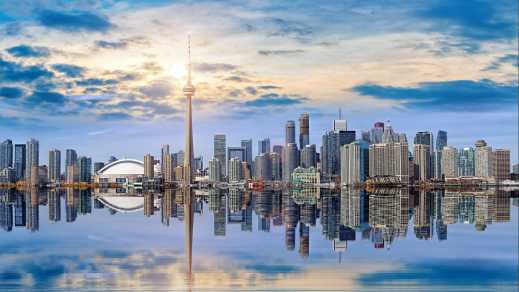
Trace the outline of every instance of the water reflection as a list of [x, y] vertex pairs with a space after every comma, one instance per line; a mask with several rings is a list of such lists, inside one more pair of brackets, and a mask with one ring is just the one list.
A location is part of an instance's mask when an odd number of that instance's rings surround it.
[[[449, 237], [449, 225], [457, 224], [472, 225], [472, 233], [486, 232], [489, 225], [509, 222], [511, 218], [511, 205], [519, 206], [517, 194], [502, 190], [485, 190], [466, 192], [439, 190], [432, 191], [408, 189], [377, 189], [370, 192], [357, 189], [343, 189], [339, 191], [316, 189], [249, 191], [236, 188], [199, 190], [183, 188], [141, 192], [136, 190], [112, 189], [82, 190], [74, 189], [36, 190], [0, 190], [0, 227], [8, 233], [24, 227], [33, 232], [39, 231], [40, 224], [40, 208], [46, 208], [49, 223], [64, 221], [70, 223], [78, 221], [78, 216], [95, 216], [101, 212], [113, 216], [127, 213], [142, 214], [146, 217], [159, 219], [156, 224], [171, 227], [183, 222], [184, 255], [187, 287], [191, 287], [197, 271], [193, 266], [193, 235], [196, 218], [204, 218], [205, 224], [210, 223], [213, 238], [226, 238], [232, 230], [249, 234], [255, 232], [262, 236], [282, 229], [285, 253], [294, 253], [304, 259], [312, 259], [312, 245], [327, 241], [328, 251], [338, 253], [338, 259], [350, 252], [348, 246], [356, 242], [365, 242], [375, 249], [390, 249], [401, 241], [412, 238], [422, 241], [446, 241]], [[50, 224], [47, 230], [51, 232], [56, 224]]]

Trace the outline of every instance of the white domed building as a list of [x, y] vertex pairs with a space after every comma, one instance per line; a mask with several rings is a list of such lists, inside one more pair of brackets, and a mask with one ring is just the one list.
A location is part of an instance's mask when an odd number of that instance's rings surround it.
[[102, 184], [118, 184], [126, 186], [137, 184], [135, 183], [142, 184], [142, 178], [144, 175], [144, 163], [141, 161], [133, 159], [121, 159], [110, 163], [106, 165], [97, 172], [94, 178], [95, 183]]

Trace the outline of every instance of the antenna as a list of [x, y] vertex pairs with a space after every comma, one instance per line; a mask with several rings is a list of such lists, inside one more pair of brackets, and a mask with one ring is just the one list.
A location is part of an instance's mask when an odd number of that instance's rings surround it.
[[190, 45], [190, 40], [191, 38], [189, 33], [188, 35], [188, 84], [191, 84], [191, 62]]
[[339, 108], [339, 120], [343, 119], [342, 118], [342, 108]]

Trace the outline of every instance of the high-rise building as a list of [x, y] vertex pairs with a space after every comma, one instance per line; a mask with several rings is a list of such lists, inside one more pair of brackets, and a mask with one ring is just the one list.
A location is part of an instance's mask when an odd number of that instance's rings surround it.
[[352, 185], [356, 184], [363, 183], [369, 174], [369, 146], [364, 140], [358, 140], [348, 144], [341, 146], [341, 151], [340, 155], [341, 163], [341, 185]]
[[253, 159], [252, 160], [253, 154], [253, 150], [252, 139], [247, 139], [249, 140], [241, 140], [241, 147], [245, 149], [245, 161], [250, 165], [252, 165]]
[[429, 145], [421, 144], [415, 144], [413, 152], [414, 161], [417, 166], [418, 172], [416, 177], [421, 181], [425, 181], [429, 179], [431, 174], [430, 161], [430, 150]]
[[459, 150], [458, 157], [458, 175], [461, 176], [474, 176], [475, 174], [475, 152], [473, 148], [469, 147], [465, 147], [465, 148]]
[[222, 181], [221, 167], [221, 163], [219, 159], [215, 158], [209, 160], [208, 173], [209, 177], [209, 181], [214, 182], [218, 182]]
[[295, 122], [292, 120], [288, 120], [285, 127], [285, 145], [292, 143], [296, 143], [295, 138]]
[[165, 167], [165, 163], [166, 157], [171, 157], [170, 154], [170, 145], [168, 144], [164, 144], [166, 145], [162, 145], [161, 150], [161, 173], [163, 174], [166, 172]]
[[242, 180], [242, 161], [239, 159], [233, 157], [229, 160], [228, 165], [228, 180], [230, 183], [234, 183], [239, 182]]
[[146, 154], [144, 157], [144, 177], [151, 179], [154, 178], [154, 157], [150, 154]]
[[72, 164], [66, 167], [66, 180], [67, 184], [73, 184], [79, 182], [79, 168], [77, 163], [73, 164]]
[[316, 147], [315, 143], [310, 145], [305, 145], [301, 150], [300, 166], [304, 168], [315, 167], [317, 166]]
[[66, 167], [73, 165], [77, 163], [77, 159], [78, 157], [77, 152], [73, 149], [66, 149], [65, 166]]
[[382, 143], [394, 143], [398, 142], [397, 134], [393, 131], [392, 126], [388, 124], [388, 125], [384, 127], [382, 137]]
[[370, 144], [371, 142], [371, 136], [369, 131], [361, 131], [361, 139], [367, 143]]
[[[26, 180], [32, 181], [31, 176], [32, 175], [33, 175], [32, 171], [34, 167], [38, 168], [39, 164], [39, 143], [38, 141], [34, 139], [30, 139], [26, 144], [26, 171], [25, 176]], [[34, 176], [38, 176], [38, 174], [34, 172]]]
[[336, 132], [343, 131], [347, 131], [347, 121], [342, 119], [338, 119], [333, 121], [333, 131]]
[[250, 180], [252, 178], [251, 174], [251, 170], [250, 166], [246, 161], [242, 161], [242, 176], [244, 180]]
[[219, 160], [221, 169], [220, 173], [225, 175], [226, 171], [226, 161], [227, 163], [226, 154], [226, 136], [223, 134], [218, 134], [214, 135], [214, 144], [213, 153], [214, 153], [213, 157]]
[[339, 130], [343, 127], [337, 127], [338, 130], [334, 131], [330, 131], [324, 134], [322, 138], [321, 161], [321, 170], [323, 175], [329, 177], [336, 176], [340, 175], [340, 147], [355, 141], [355, 131]]
[[428, 172], [428, 177], [426, 178], [430, 178], [435, 174], [434, 161], [435, 161], [434, 144], [433, 134], [431, 132], [427, 131], [421, 131], [416, 133], [414, 140], [414, 144], [428, 145], [428, 151], [426, 155]]
[[246, 156], [246, 152], [245, 148], [241, 147], [228, 147], [227, 150], [227, 157], [229, 161], [233, 158], [237, 159], [241, 161], [247, 161], [245, 160]]
[[254, 168], [255, 166], [254, 175], [255, 179], [260, 180], [260, 179], [265, 180], [267, 181], [272, 180], [272, 165], [269, 153], [264, 153], [255, 157]]
[[369, 177], [388, 176], [392, 176], [397, 177], [400, 181], [405, 183], [409, 181], [410, 174], [408, 152], [408, 143], [382, 143], [380, 144], [373, 144], [369, 146]]
[[302, 149], [307, 145], [310, 143], [309, 130], [309, 115], [308, 113], [304, 113], [300, 115], [299, 120], [299, 148]]
[[0, 170], [2, 170], [9, 167], [13, 167], [13, 145], [12, 141], [13, 140], [7, 139], [0, 144]]
[[281, 164], [282, 166], [281, 159], [281, 155], [280, 155], [276, 152], [271, 152], [270, 154], [269, 152], [270, 160], [272, 168], [271, 175], [272, 173], [272, 180], [278, 181], [281, 180], [282, 176], [282, 169]]
[[258, 142], [258, 155], [260, 155], [264, 153], [269, 153], [270, 151], [270, 139], [268, 138], [264, 138], [266, 139], [260, 140]]
[[376, 122], [370, 132], [370, 142], [374, 144], [377, 144], [382, 143], [382, 139], [384, 131], [384, 123], [382, 122]]
[[290, 181], [293, 170], [297, 168], [299, 164], [299, 152], [295, 143], [289, 143], [284, 147], [283, 168], [282, 166], [283, 181], [288, 182]]
[[510, 180], [510, 150], [504, 149], [496, 149], [493, 153], [493, 163], [492, 172], [495, 179], [499, 181], [506, 180]]
[[199, 157], [195, 157], [193, 161], [193, 168], [194, 170], [199, 172], [203, 170], [203, 157], [201, 156], [197, 156]]
[[442, 148], [440, 157], [442, 158], [441, 165], [442, 169], [440, 171], [446, 179], [447, 178], [453, 178], [458, 176], [458, 153], [456, 148], [444, 145]]
[[97, 174], [98, 171], [102, 169], [105, 165], [105, 163], [103, 162], [94, 162], [94, 174]]
[[82, 156], [80, 157], [79, 157], [77, 162], [79, 173], [79, 181], [82, 182], [91, 182], [92, 176], [92, 160], [90, 157]]
[[493, 165], [493, 161], [492, 148], [483, 140], [477, 140], [475, 143], [475, 176], [480, 177], [489, 177], [493, 176], [492, 171]]
[[434, 163], [435, 165], [434, 169], [435, 169], [434, 177], [438, 179], [442, 178], [442, 165], [441, 167], [442, 159], [442, 151], [443, 147], [447, 146], [447, 132], [442, 130], [439, 130], [437, 134], [436, 147]]
[[170, 154], [166, 156], [165, 155], [163, 162], [163, 170], [162, 177], [164, 182], [166, 183], [170, 183], [174, 181], [175, 179], [175, 167], [176, 167], [173, 162], [173, 156], [174, 155]]
[[48, 174], [48, 178], [50, 182], [56, 182], [60, 181], [61, 171], [61, 153], [59, 150], [55, 149], [51, 149], [49, 152], [49, 156], [48, 160], [49, 164]]
[[16, 175], [16, 179], [19, 180], [23, 179], [25, 175], [26, 171], [26, 145], [24, 144], [16, 144], [14, 148], [15, 148], [14, 157], [14, 167]]

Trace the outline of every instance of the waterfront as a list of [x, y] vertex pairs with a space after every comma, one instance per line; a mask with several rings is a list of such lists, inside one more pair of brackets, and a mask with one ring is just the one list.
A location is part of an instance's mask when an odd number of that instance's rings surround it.
[[[377, 189], [370, 193], [357, 190], [330, 191], [317, 189], [257, 192], [213, 189], [200, 191], [170, 190], [153, 193], [128, 192], [124, 189], [114, 190], [31, 190], [23, 192], [12, 190], [2, 190], [0, 209], [0, 246], [3, 255], [0, 259], [0, 289], [5, 290], [104, 290], [111, 289], [134, 290], [238, 290], [245, 289], [268, 290], [398, 290], [487, 291], [491, 290], [514, 291], [517, 285], [518, 201], [517, 195], [503, 191], [455, 192], [440, 190], [433, 192], [403, 189]], [[193, 211], [193, 224], [189, 226], [187, 209]], [[185, 247], [192, 244], [192, 253], [186, 253]], [[193, 227], [192, 237], [188, 236], [189, 227]]]

